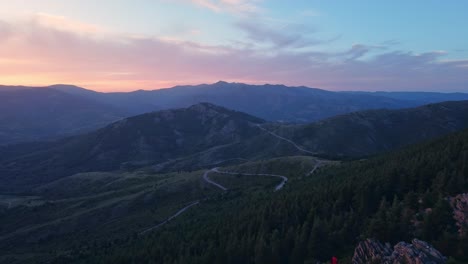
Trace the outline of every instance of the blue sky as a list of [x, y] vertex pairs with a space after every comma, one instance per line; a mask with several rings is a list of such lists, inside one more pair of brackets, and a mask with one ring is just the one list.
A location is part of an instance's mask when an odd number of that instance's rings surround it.
[[[468, 1], [400, 1], [329, 1], [231, 0], [64, 0], [0, 0], [0, 54], [4, 59], [0, 61], [0, 82], [7, 84], [43, 85], [61, 82], [74, 83], [98, 90], [126, 90], [159, 88], [180, 84], [191, 84], [221, 80], [255, 83], [283, 83], [291, 85], [304, 85], [334, 90], [401, 90], [468, 91], [468, 16]], [[70, 64], [74, 65], [58, 68], [56, 64]], [[124, 66], [118, 60], [131, 62]], [[66, 52], [65, 46], [70, 47], [70, 53]], [[90, 61], [99, 61], [90, 66]]]

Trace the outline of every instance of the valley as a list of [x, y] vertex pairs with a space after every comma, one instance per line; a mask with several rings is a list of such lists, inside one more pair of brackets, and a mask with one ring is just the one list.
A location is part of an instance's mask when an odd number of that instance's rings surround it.
[[[33, 203], [27, 202], [28, 206], [23, 207], [18, 204], [2, 212], [7, 215], [1, 219], [3, 224], [0, 233], [0, 244], [6, 251], [40, 242], [46, 247], [57, 247], [56, 243], [73, 234], [74, 239], [85, 240], [94, 240], [98, 237], [109, 239], [117, 239], [135, 234], [142, 235], [155, 231], [164, 225], [172, 222], [196, 209], [201, 204], [210, 203], [222, 194], [217, 187], [205, 182], [202, 175], [207, 172], [202, 171], [161, 174], [149, 174], [141, 171], [133, 173], [83, 173], [61, 179], [36, 188], [34, 192], [39, 196], [33, 197], [37, 202]], [[253, 169], [265, 172], [272, 163], [278, 163], [290, 168], [299, 163], [304, 165], [304, 171], [312, 170], [316, 163], [315, 158], [305, 157], [288, 158], [251, 163], [246, 163], [241, 166], [232, 166], [225, 169], [251, 171]], [[238, 179], [233, 190], [237, 195], [257, 190], [272, 191], [285, 183], [281, 182], [278, 186], [278, 180], [271, 181], [266, 177], [254, 177], [253, 181], [246, 179]], [[6, 255], [0, 258], [0, 262], [8, 260], [12, 263], [26, 261], [23, 259], [16, 259], [17, 255]], [[22, 222], [12, 221], [19, 214], [35, 216]], [[216, 178], [222, 182], [226, 176], [215, 170]], [[13, 197], [3, 197], [1, 201], [7, 201]], [[16, 199], [26, 199], [27, 197], [16, 196]], [[158, 223], [151, 227], [150, 222]], [[253, 176], [260, 176], [256, 174], [246, 174]], [[103, 223], [100, 219], [107, 219]], [[17, 254], [22, 254], [20, 249]], [[40, 257], [34, 254], [34, 258]], [[92, 223], [93, 228], [89, 229]]]
[[[137, 259], [148, 260], [152, 257], [175, 263], [189, 260], [195, 263], [217, 262], [220, 258], [228, 263], [281, 261], [297, 263], [308, 259], [314, 261], [325, 261], [333, 255], [342, 256], [341, 261], [350, 263], [356, 239], [373, 236], [380, 240], [395, 243], [402, 240], [411, 242], [413, 235], [428, 241], [444, 254], [464, 260], [467, 238], [459, 236], [454, 228], [453, 210], [444, 197], [455, 195], [466, 190], [467, 131], [452, 135], [399, 151], [366, 160], [346, 162], [321, 169], [312, 176], [304, 178], [304, 172], [313, 170], [312, 166], [300, 173], [295, 172], [283, 191], [273, 193], [272, 188], [278, 183], [271, 183], [269, 191], [250, 191], [240, 196], [233, 189], [218, 198], [201, 203], [192, 211], [180, 216], [180, 220], [151, 235], [151, 243], [137, 240], [117, 247], [116, 251], [101, 254], [96, 258], [85, 258], [84, 261], [97, 260], [109, 263], [121, 263]], [[235, 176], [222, 184], [233, 184], [234, 180], [249, 181]], [[415, 217], [422, 220], [419, 225], [411, 224]], [[138, 253], [141, 247], [148, 249], [150, 253]], [[275, 162], [263, 167], [277, 166], [287, 168]], [[171, 244], [174, 240], [183, 241], [181, 245]], [[241, 164], [238, 171], [250, 171], [244, 168]], [[257, 166], [249, 166], [251, 171]]]
[[[358, 236], [371, 236], [391, 243], [421, 235], [444, 253], [459, 258], [465, 257], [459, 250], [465, 243], [464, 238], [453, 238], [453, 251], [444, 247], [447, 239], [439, 233], [428, 237], [423, 227], [409, 227], [409, 223], [421, 209], [413, 203], [409, 208], [405, 201], [412, 195], [426, 200], [429, 207], [440, 206], [440, 195], [457, 195], [466, 190], [466, 179], [458, 177], [456, 189], [445, 179], [439, 182], [441, 171], [460, 170], [465, 162], [465, 132], [437, 140], [441, 136], [468, 128], [468, 103], [448, 102], [401, 110], [372, 110], [347, 114], [309, 124], [293, 124], [271, 123], [256, 117], [207, 103], [179, 109], [158, 111], [121, 120], [96, 131], [52, 142], [13, 145], [0, 148], [0, 179], [3, 183], [0, 205], [0, 263], [33, 263], [37, 262], [68, 263], [127, 263], [141, 257], [144, 262], [149, 258], [166, 259], [168, 263], [178, 263], [180, 258], [194, 259], [195, 263], [217, 262], [208, 254], [226, 252], [224, 241], [234, 240], [253, 248], [278, 242], [278, 254], [287, 262], [297, 262], [291, 258], [323, 260], [333, 255], [349, 257]], [[406, 231], [386, 230], [377, 220], [382, 206], [392, 200], [394, 205], [407, 211], [401, 220]], [[237, 253], [222, 255], [233, 263], [240, 261], [253, 262], [252, 257], [266, 257], [261, 262], [268, 262], [268, 254], [237, 248]], [[437, 160], [426, 154], [447, 143], [456, 162]], [[150, 254], [139, 255], [133, 245], [148, 247], [154, 243], [161, 244]], [[303, 242], [285, 242], [290, 237], [300, 238], [304, 229], [310, 236]], [[406, 154], [406, 147], [426, 139], [435, 141], [408, 149], [416, 154]], [[212, 244], [203, 248], [196, 246], [205, 235]], [[394, 165], [394, 159], [400, 163], [412, 160], [419, 155], [423, 156], [408, 165]], [[440, 164], [441, 168], [429, 173], [427, 164]], [[236, 237], [234, 232], [245, 233], [245, 227], [253, 237]], [[417, 175], [423, 170], [435, 180], [422, 179]], [[197, 253], [179, 253], [183, 244]], [[419, 170], [390, 174], [420, 165]], [[332, 242], [334, 236], [344, 236], [341, 243]], [[309, 257], [299, 246], [309, 247]], [[329, 241], [319, 230], [329, 233]], [[224, 223], [230, 223], [231, 229], [225, 229]], [[180, 246], [174, 241], [184, 241]]]
[[329, 159], [356, 159], [396, 149], [463, 129], [468, 127], [468, 100], [457, 102], [448, 102], [401, 110], [371, 110], [343, 115], [305, 125], [274, 123], [268, 123], [260, 118], [207, 103], [199, 104], [186, 108], [153, 112], [121, 120], [96, 131], [48, 143], [32, 143], [0, 148], [0, 180], [7, 184], [0, 186], [0, 191], [5, 192], [25, 191], [38, 185], [78, 173], [97, 171], [131, 171], [142, 167], [158, 172], [197, 170], [216, 167], [217, 164], [241, 163], [245, 160], [255, 160], [298, 155], [312, 155]]

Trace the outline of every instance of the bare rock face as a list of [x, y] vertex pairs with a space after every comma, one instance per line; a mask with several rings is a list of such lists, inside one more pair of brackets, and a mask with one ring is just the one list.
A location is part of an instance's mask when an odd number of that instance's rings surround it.
[[353, 256], [352, 263], [383, 263], [384, 258], [391, 255], [393, 251], [389, 243], [383, 244], [376, 240], [372, 239], [367, 239], [367, 240], [360, 242], [356, 248]]
[[394, 247], [394, 251], [390, 257], [391, 263], [397, 263], [420, 264], [431, 264], [446, 263], [446, 258], [442, 254], [426, 242], [414, 238], [411, 245], [405, 242], [400, 242]]
[[395, 264], [401, 263], [414, 264], [433, 264], [446, 263], [446, 258], [438, 251], [429, 244], [423, 241], [416, 239], [413, 240], [411, 244], [404, 242], [400, 242], [392, 249], [389, 243], [383, 244], [376, 240], [368, 239], [362, 242], [356, 247], [352, 261], [353, 264], [372, 263]]
[[459, 235], [462, 236], [466, 235], [468, 232], [468, 193], [463, 193], [465, 194], [460, 194], [454, 197], [450, 197], [449, 200], [450, 204], [453, 209], [453, 215], [456, 222], [456, 224], [458, 228]]

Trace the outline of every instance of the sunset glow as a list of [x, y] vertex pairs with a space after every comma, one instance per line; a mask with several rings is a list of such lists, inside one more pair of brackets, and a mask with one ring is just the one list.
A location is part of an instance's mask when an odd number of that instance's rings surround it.
[[[403, 4], [362, 1], [352, 4], [339, 1], [295, 1], [287, 6], [283, 0], [177, 0], [139, 1], [137, 6], [133, 1], [109, 1], [74, 0], [66, 1], [52, 0], [38, 1], [28, 0], [14, 1], [0, 0], [0, 85], [47, 85], [59, 83], [73, 84], [100, 91], [125, 91], [141, 89], [155, 89], [185, 84], [211, 83], [219, 80], [253, 83], [281, 83], [289, 85], [303, 85], [333, 90], [414, 90], [437, 91], [468, 91], [468, 36], [466, 26], [468, 4], [459, 2], [449, 4], [438, 1], [415, 1]], [[362, 12], [350, 23], [350, 13]], [[459, 28], [447, 27], [456, 24]]]

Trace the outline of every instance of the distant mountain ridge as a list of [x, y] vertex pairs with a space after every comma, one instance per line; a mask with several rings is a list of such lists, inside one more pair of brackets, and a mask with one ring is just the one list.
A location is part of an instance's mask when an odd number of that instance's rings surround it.
[[57, 85], [50, 88], [87, 97], [100, 102], [120, 107], [133, 114], [139, 114], [151, 111], [184, 107], [203, 102], [208, 102], [231, 109], [248, 113], [270, 121], [299, 122], [311, 122], [339, 114], [368, 109], [386, 108], [393, 109], [415, 106], [419, 103], [397, 99], [365, 94], [351, 94], [327, 91], [315, 88], [302, 87], [290, 87], [282, 85], [251, 85], [240, 83], [229, 83], [221, 81], [213, 84], [189, 85], [157, 90], [147, 91], [140, 90], [126, 93], [100, 93], [87, 90], [81, 90], [77, 87], [65, 85]]
[[455, 92], [451, 93], [426, 92], [411, 92], [397, 91], [393, 92], [383, 91], [377, 91], [375, 92], [345, 92], [343, 93], [364, 94], [373, 95], [386, 97], [395, 99], [400, 100], [404, 100], [423, 103], [425, 104], [434, 103], [445, 101], [455, 101], [468, 100], [468, 93]]
[[[32, 141], [48, 140], [90, 131], [122, 118], [160, 110], [188, 107], [197, 103], [206, 102], [243, 112], [270, 121], [292, 123], [308, 123], [351, 112], [373, 109], [398, 109], [451, 100], [468, 100], [468, 94], [419, 93], [355, 92], [335, 92], [305, 87], [289, 87], [282, 85], [251, 85], [239, 83], [220, 82], [190, 86], [177, 86], [172, 88], [149, 91], [103, 93], [85, 89], [77, 86], [60, 84], [46, 87], [0, 86], [0, 99], [3, 104], [0, 115], [0, 145]], [[48, 96], [55, 92], [54, 97]]]
[[126, 116], [123, 111], [113, 106], [107, 105], [85, 97], [77, 96], [64, 92], [49, 88], [34, 88], [0, 87], [0, 145], [29, 141], [48, 140], [69, 135], [73, 135], [94, 130]]
[[303, 86], [291, 87], [279, 84], [252, 85], [241, 83], [231, 83], [221, 81], [211, 84], [188, 85], [156, 90], [140, 90], [128, 92], [101, 93], [70, 85], [54, 85], [50, 88], [77, 95], [86, 96], [95, 100], [122, 107], [133, 114], [139, 114], [151, 111], [184, 107], [203, 102], [207, 102], [250, 114], [271, 121], [300, 122], [306, 123], [319, 120], [341, 114], [370, 109], [394, 109], [411, 107], [446, 101], [455, 101], [468, 100], [468, 93], [405, 92], [337, 92]]

